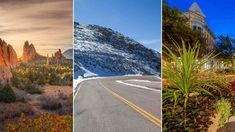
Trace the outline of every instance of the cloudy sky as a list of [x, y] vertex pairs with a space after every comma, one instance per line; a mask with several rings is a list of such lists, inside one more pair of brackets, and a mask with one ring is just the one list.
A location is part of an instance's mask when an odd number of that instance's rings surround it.
[[27, 40], [31, 43], [33, 43], [38, 53], [44, 55], [53, 53], [61, 47], [62, 51], [72, 48], [73, 24], [73, 4], [72, 0], [1, 0], [0, 5], [0, 38], [4, 39], [5, 41], [13, 46], [17, 53], [18, 57], [22, 56], [23, 44]]

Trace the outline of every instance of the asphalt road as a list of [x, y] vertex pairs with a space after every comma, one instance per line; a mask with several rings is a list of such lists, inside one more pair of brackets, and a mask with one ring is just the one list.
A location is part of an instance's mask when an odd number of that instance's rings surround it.
[[[147, 76], [142, 77], [113, 77], [98, 79], [94, 79], [81, 82], [78, 87], [79, 89], [74, 99], [74, 131], [77, 132], [161, 132], [161, 91], [158, 90], [161, 89], [160, 80], [155, 77]], [[159, 89], [155, 91], [153, 90], [143, 89], [140, 87], [136, 87], [116, 82], [119, 81], [126, 82], [130, 83], [138, 82], [138, 86], [156, 86], [152, 89]], [[148, 80], [141, 85], [139, 80]], [[135, 81], [133, 82], [133, 78]], [[159, 85], [152, 85], [157, 84]]]

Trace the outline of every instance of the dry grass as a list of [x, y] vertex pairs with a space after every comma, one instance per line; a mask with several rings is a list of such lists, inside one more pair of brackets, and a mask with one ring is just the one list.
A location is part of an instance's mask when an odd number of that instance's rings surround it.
[[67, 96], [70, 96], [68, 95], [72, 94], [73, 88], [72, 90], [72, 86], [56, 86], [46, 85], [48, 86], [44, 86], [43, 89], [44, 92], [43, 95], [56, 96], [60, 93], [62, 93]]
[[3, 121], [10, 119], [12, 119], [16, 117], [20, 117], [21, 114], [29, 115], [33, 115], [34, 114], [33, 110], [32, 110], [30, 105], [23, 103], [19, 103], [20, 102], [16, 103], [13, 103], [9, 104], [1, 103], [0, 106], [0, 120]]

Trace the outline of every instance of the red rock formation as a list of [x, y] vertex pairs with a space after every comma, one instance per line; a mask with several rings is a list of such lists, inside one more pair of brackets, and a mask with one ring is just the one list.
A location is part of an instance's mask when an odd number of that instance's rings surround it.
[[10, 53], [9, 56], [9, 62], [12, 67], [17, 66], [15, 65], [19, 62], [18, 61], [17, 55], [15, 51], [11, 45], [8, 45], [8, 53]]
[[29, 43], [30, 42], [26, 41], [23, 48], [23, 55], [21, 59], [23, 62], [27, 62], [33, 60], [35, 57], [36, 59], [37, 53], [33, 44], [29, 44]]
[[3, 67], [15, 67], [17, 64], [17, 55], [15, 51], [12, 46], [8, 44], [3, 40], [0, 39], [0, 66]]
[[0, 80], [4, 82], [7, 82], [8, 83], [12, 77], [12, 75], [11, 71], [9, 67], [4, 67], [0, 66]]
[[17, 55], [15, 51], [12, 46], [8, 44], [3, 40], [0, 39], [0, 80], [9, 82], [9, 81], [12, 76], [12, 72], [11, 74], [10, 68], [12, 68], [16, 66], [18, 62]]
[[60, 60], [65, 59], [64, 55], [62, 53], [60, 48], [57, 52], [56, 51], [53, 57], [57, 60]]

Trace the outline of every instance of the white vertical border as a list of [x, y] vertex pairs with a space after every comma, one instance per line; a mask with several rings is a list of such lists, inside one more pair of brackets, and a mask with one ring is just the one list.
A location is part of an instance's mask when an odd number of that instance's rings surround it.
[[[163, 5], [163, 0], [161, 0], [161, 7], [160, 5], [161, 11], [161, 17], [160, 15], [161, 19], [161, 23], [160, 21], [161, 25], [160, 31], [161, 33], [161, 91], [164, 91], [163, 90], [163, 85], [162, 81], [163, 73], [163, 48], [162, 47], [163, 43], [162, 39], [163, 41], [162, 37], [163, 39], [162, 33], [162, 29], [163, 25], [162, 21], [163, 17], [163, 11], [162, 13]], [[162, 119], [163, 115], [163, 111], [162, 113], [163, 108], [162, 101], [162, 92], [161, 93], [161, 132], [162, 132], [163, 127], [162, 129], [163, 125], [163, 117]]]
[[73, 97], [72, 102], [73, 100], [72, 104], [73, 102], [73, 109], [72, 113], [73, 121], [72, 119], [73, 132], [74, 132], [74, 128], [75, 124], [74, 126], [75, 119], [74, 106], [74, 101], [75, 97], [74, 94], [75, 89], [74, 84], [74, 74], [75, 76], [74, 71], [74, 59], [75, 61], [74, 54], [74, 44], [75, 46], [74, 41], [74, 23], [75, 19], [74, 15], [74, 11], [75, 7], [74, 9], [75, 4], [74, 6], [74, 0], [72, 0], [72, 9], [73, 7], [72, 11], [73, 13], [72, 20], [73, 18], [72, 22], [72, 26], [73, 32], [72, 33], [72, 37], [73, 41], [72, 39], [73, 45], [73, 84], [72, 88], [73, 92], [72, 93]]

